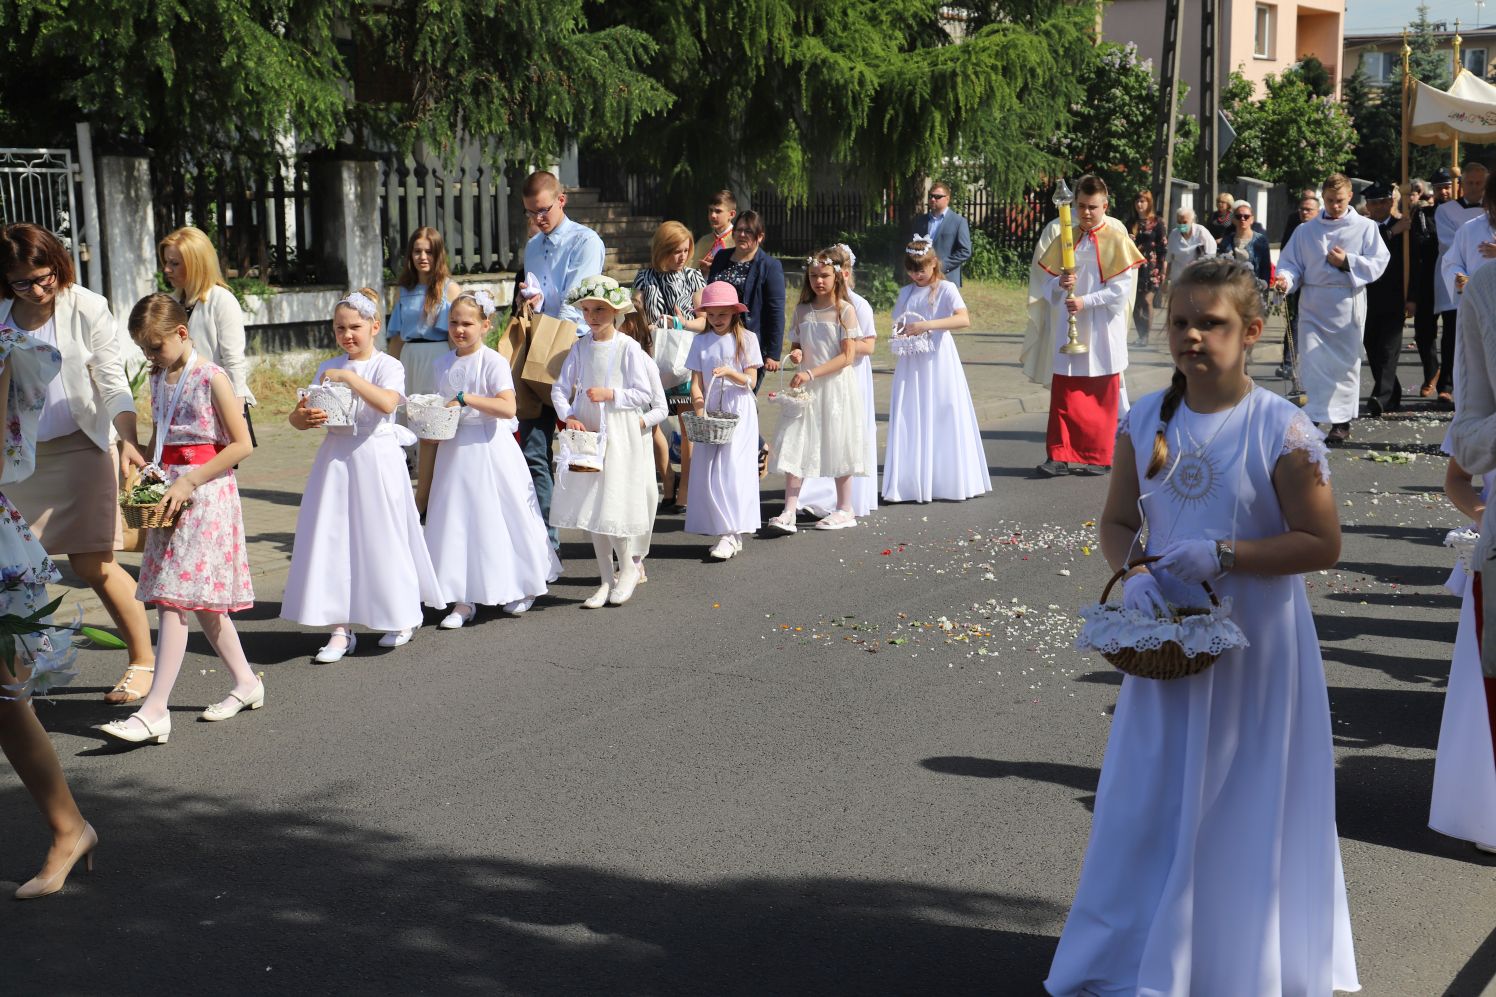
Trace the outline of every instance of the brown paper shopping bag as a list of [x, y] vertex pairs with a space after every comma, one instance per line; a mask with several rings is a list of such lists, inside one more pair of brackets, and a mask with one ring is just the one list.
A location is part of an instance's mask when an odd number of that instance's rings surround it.
[[548, 404], [550, 390], [558, 378], [565, 359], [577, 340], [575, 323], [543, 315], [533, 315], [527, 352], [519, 378]]

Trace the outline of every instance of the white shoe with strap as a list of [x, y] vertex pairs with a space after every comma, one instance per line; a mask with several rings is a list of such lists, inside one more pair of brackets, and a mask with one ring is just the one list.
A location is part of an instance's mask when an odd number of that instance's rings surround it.
[[200, 716], [199, 720], [207, 722], [216, 722], [230, 719], [244, 710], [258, 710], [264, 706], [265, 698], [265, 688], [262, 681], [257, 683], [256, 688], [243, 697], [231, 691], [226, 699], [216, 704], [209, 705]]
[[102, 732], [118, 739], [132, 743], [150, 743], [163, 744], [167, 743], [171, 730], [171, 719], [169, 714], [154, 723], [148, 721], [138, 713], [121, 720], [112, 721], [99, 727]]

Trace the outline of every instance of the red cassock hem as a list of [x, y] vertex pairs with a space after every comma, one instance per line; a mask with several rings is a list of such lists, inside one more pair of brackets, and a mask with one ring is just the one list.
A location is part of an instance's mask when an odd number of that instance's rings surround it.
[[1082, 377], [1054, 374], [1052, 379], [1047, 441], [1048, 456], [1055, 461], [1097, 465], [1111, 465], [1113, 457], [1120, 399], [1120, 377], [1116, 374], [1092, 377]]

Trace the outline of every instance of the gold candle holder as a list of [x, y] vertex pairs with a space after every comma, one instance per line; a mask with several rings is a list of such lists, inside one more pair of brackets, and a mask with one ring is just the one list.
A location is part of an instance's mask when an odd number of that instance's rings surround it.
[[[1056, 185], [1053, 201], [1059, 212], [1061, 249], [1062, 253], [1062, 275], [1073, 277], [1076, 272], [1071, 207], [1075, 197], [1062, 177]], [[1067, 342], [1058, 352], [1067, 355], [1082, 355], [1089, 352], [1088, 347], [1080, 341], [1075, 313], [1067, 313]], [[1073, 286], [1067, 291], [1066, 300], [1073, 300], [1075, 295]]]

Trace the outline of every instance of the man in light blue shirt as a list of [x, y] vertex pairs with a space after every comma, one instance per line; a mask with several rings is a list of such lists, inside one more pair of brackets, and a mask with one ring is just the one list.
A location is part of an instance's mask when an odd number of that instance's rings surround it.
[[[526, 214], [534, 220], [539, 231], [528, 241], [524, 256], [526, 279], [519, 287], [520, 294], [530, 299], [536, 311], [575, 323], [584, 330], [580, 311], [564, 302], [566, 292], [585, 278], [603, 274], [605, 246], [596, 232], [566, 217], [564, 211], [567, 197], [555, 175], [542, 170], [527, 178], [522, 195]], [[527, 281], [532, 276], [536, 279], [533, 288]]]
[[[605, 246], [595, 231], [565, 217], [566, 195], [557, 177], [548, 171], [536, 171], [525, 180], [521, 194], [526, 215], [535, 222], [538, 232], [527, 243], [524, 259], [526, 277], [517, 290], [537, 312], [577, 324], [579, 336], [585, 329], [580, 311], [565, 302], [565, 293], [585, 278], [603, 274]], [[556, 413], [544, 398], [538, 418], [519, 420], [520, 441], [553, 547], [559, 548], [558, 531], [548, 523], [553, 489], [552, 448], [557, 425]]]

